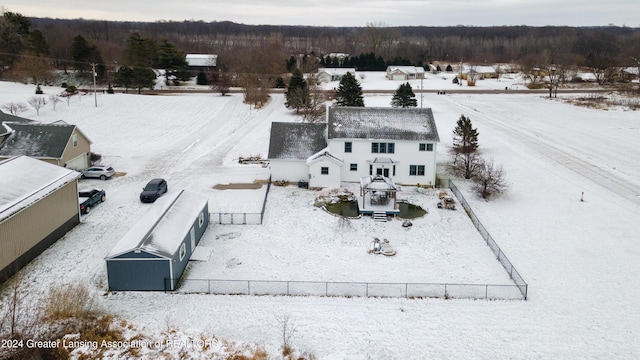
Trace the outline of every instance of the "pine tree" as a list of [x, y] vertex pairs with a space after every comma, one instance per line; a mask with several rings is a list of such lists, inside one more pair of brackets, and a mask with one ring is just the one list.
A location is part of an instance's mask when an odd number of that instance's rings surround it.
[[415, 99], [415, 95], [410, 84], [408, 82], [405, 84], [401, 84], [399, 88], [398, 88], [393, 96], [391, 103], [392, 106], [397, 108], [398, 107], [404, 108], [413, 107], [417, 107], [417, 100]]
[[364, 107], [363, 91], [359, 83], [355, 77], [350, 73], [346, 73], [341, 80], [335, 96], [337, 106], [345, 106]]
[[296, 68], [293, 73], [291, 78], [285, 95], [286, 99], [285, 106], [290, 109], [295, 109], [298, 114], [300, 109], [304, 108], [309, 101], [309, 91], [308, 86], [300, 70]]
[[461, 115], [453, 132], [453, 145], [451, 150], [454, 160], [451, 169], [453, 173], [466, 179], [472, 178], [480, 165], [481, 159], [478, 155], [478, 134], [477, 129], [473, 128], [471, 121], [468, 117]]

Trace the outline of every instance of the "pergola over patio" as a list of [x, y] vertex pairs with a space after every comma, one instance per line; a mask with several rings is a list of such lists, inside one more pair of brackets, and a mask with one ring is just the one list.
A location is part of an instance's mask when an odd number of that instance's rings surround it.
[[[360, 195], [362, 199], [362, 209], [363, 211], [368, 203], [370, 207], [374, 207], [381, 208], [379, 207], [389, 208], [393, 211], [396, 207], [396, 198], [397, 188], [390, 179], [381, 175], [373, 175], [369, 176], [363, 177], [360, 180]], [[389, 204], [392, 199], [393, 203]]]

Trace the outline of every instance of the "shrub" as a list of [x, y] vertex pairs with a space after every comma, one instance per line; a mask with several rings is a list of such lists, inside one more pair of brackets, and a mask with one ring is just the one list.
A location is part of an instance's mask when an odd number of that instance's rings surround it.
[[88, 288], [83, 284], [73, 284], [49, 289], [49, 294], [46, 300], [44, 310], [46, 319], [51, 321], [68, 319], [72, 318], [83, 319], [90, 318], [93, 314], [94, 297], [89, 292]]

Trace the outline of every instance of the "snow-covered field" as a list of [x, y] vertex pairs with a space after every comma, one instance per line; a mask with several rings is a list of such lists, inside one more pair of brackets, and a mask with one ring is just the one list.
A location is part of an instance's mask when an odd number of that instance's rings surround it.
[[[276, 359], [283, 334], [277, 319], [287, 315], [296, 328], [292, 346], [325, 359], [522, 358], [637, 358], [640, 354], [640, 279], [640, 164], [640, 120], [636, 113], [613, 109], [606, 111], [576, 107], [536, 95], [486, 95], [472, 94], [438, 95], [433, 91], [424, 94], [424, 107], [432, 107], [442, 142], [437, 153], [445, 163], [452, 130], [461, 113], [470, 117], [479, 132], [482, 151], [506, 168], [510, 192], [488, 203], [467, 193], [475, 212], [529, 284], [528, 301], [502, 301], [468, 300], [186, 295], [158, 293], [107, 293], [103, 257], [150, 205], [137, 201], [142, 185], [154, 176], [167, 178], [171, 190], [190, 189], [208, 197], [211, 211], [256, 212], [261, 208], [263, 190], [215, 190], [214, 185], [269, 179], [268, 170], [257, 165], [237, 165], [238, 156], [267, 155], [270, 123], [274, 121], [299, 121], [283, 106], [283, 95], [275, 95], [263, 109], [250, 109], [237, 93], [225, 98], [215, 94], [156, 96], [98, 94], [96, 108], [92, 94], [40, 110], [39, 116], [31, 109], [19, 115], [47, 123], [61, 119], [76, 125], [93, 141], [92, 149], [125, 175], [106, 182], [83, 180], [81, 186], [103, 186], [109, 197], [74, 229], [20, 272], [32, 298], [44, 296], [50, 285], [77, 282], [88, 283], [97, 296], [99, 306], [153, 336], [172, 326], [191, 337], [203, 333], [226, 339], [262, 346]], [[344, 281], [508, 282], [508, 277], [460, 211], [446, 212], [436, 209], [430, 195], [411, 193], [411, 200], [429, 209], [429, 214], [407, 231], [396, 220], [382, 225], [367, 219], [351, 220], [347, 229], [332, 216], [312, 206], [314, 194], [294, 187], [271, 187], [264, 225], [212, 225], [201, 245], [212, 249], [210, 261], [192, 264], [188, 276], [214, 278]], [[33, 86], [0, 82], [0, 106], [10, 102], [26, 102], [33, 94]], [[388, 238], [399, 252], [394, 259], [365, 254], [371, 237]], [[368, 75], [362, 81], [364, 89], [396, 89], [400, 84]], [[524, 87], [506, 79], [478, 81], [478, 90]], [[425, 89], [444, 90], [458, 86], [434, 76], [423, 82]], [[366, 106], [389, 106], [390, 95], [365, 97]], [[59, 88], [43, 87], [46, 94], [58, 93]]]

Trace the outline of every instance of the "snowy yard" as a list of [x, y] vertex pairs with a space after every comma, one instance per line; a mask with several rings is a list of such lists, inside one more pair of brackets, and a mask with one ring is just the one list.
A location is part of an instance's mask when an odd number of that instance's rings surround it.
[[[444, 164], [456, 120], [464, 113], [478, 129], [481, 151], [505, 167], [511, 191], [489, 203], [465, 193], [475, 212], [529, 284], [528, 301], [503, 301], [430, 299], [191, 295], [135, 292], [106, 293], [104, 257], [149, 206], [137, 200], [142, 187], [152, 177], [166, 177], [170, 192], [186, 189], [208, 196], [211, 211], [254, 212], [262, 205], [261, 191], [215, 190], [217, 184], [248, 183], [269, 179], [269, 170], [258, 165], [238, 165], [238, 156], [266, 155], [271, 121], [299, 121], [283, 106], [283, 95], [275, 95], [262, 110], [249, 109], [238, 94], [226, 97], [209, 94], [172, 96], [98, 95], [98, 108], [88, 96], [41, 110], [38, 117], [32, 109], [20, 115], [47, 123], [62, 119], [78, 126], [93, 141], [92, 150], [103, 155], [103, 162], [126, 174], [108, 181], [81, 180], [81, 187], [104, 187], [108, 200], [82, 219], [80, 224], [21, 271], [22, 281], [33, 301], [45, 296], [49, 287], [77, 282], [89, 284], [101, 309], [124, 319], [151, 336], [173, 327], [186, 337], [198, 337], [200, 333], [264, 347], [275, 359], [282, 339], [277, 319], [287, 314], [297, 328], [292, 346], [325, 359], [522, 358], [611, 358], [630, 359], [640, 357], [640, 279], [640, 167], [639, 114], [616, 109], [605, 111], [577, 107], [537, 95], [436, 95], [435, 90], [445, 89], [451, 81], [431, 78], [423, 84], [434, 91], [424, 95], [424, 105], [432, 108], [442, 142], [436, 151]], [[312, 205], [314, 194], [294, 187], [272, 188], [263, 225], [211, 225], [201, 245], [211, 249], [210, 261], [193, 263], [187, 276], [201, 278], [328, 280], [510, 283], [507, 276], [460, 209], [454, 212], [436, 209], [434, 198], [412, 192], [413, 201], [430, 212], [407, 230], [397, 220], [382, 224], [367, 219], [351, 220], [347, 226]], [[33, 94], [34, 87], [0, 82], [0, 105], [13, 101], [26, 102]], [[394, 257], [371, 256], [366, 252], [373, 236], [389, 239], [399, 253]], [[365, 96], [366, 106], [389, 106], [390, 95]], [[370, 89], [399, 85], [366, 77], [362, 85]], [[516, 84], [507, 80], [482, 80], [478, 86], [498, 85], [502, 88]], [[61, 89], [44, 87], [46, 95]], [[178, 350], [166, 354], [179, 358]]]

